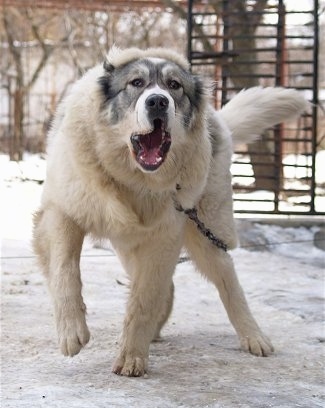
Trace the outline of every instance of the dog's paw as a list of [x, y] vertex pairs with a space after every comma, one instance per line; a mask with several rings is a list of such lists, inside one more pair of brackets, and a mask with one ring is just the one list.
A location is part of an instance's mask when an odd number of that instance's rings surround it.
[[146, 375], [147, 371], [147, 359], [141, 357], [131, 356], [129, 355], [125, 357], [118, 357], [115, 361], [112, 370], [115, 374], [124, 376], [133, 377], [140, 377]]
[[90, 333], [87, 326], [84, 315], [77, 318], [65, 318], [60, 320], [57, 325], [58, 327], [58, 335], [60, 348], [63, 355], [71, 357], [79, 353], [82, 348], [89, 342], [90, 337]]
[[262, 357], [262, 356], [265, 357], [270, 355], [273, 353], [274, 349], [270, 341], [266, 336], [261, 333], [257, 334], [244, 336], [240, 338], [240, 342], [241, 348], [245, 351], [249, 352], [254, 355]]

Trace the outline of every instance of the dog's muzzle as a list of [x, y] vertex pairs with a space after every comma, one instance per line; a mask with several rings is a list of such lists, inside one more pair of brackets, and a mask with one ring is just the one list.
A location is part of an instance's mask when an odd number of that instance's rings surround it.
[[168, 98], [160, 94], [150, 94], [145, 101], [145, 106], [149, 119], [153, 126], [153, 127], [149, 132], [143, 133], [135, 133], [131, 135], [131, 141], [135, 157], [137, 161], [145, 171], [156, 171], [164, 161], [171, 145], [171, 138], [170, 134], [166, 129], [168, 118], [168, 112], [169, 102]]

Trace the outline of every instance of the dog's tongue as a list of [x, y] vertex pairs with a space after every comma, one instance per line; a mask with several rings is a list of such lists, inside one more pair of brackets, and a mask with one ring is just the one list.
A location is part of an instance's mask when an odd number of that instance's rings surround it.
[[165, 131], [162, 120], [157, 118], [154, 122], [154, 128], [151, 133], [145, 134], [135, 134], [131, 136], [131, 140], [136, 158], [138, 162], [145, 170], [154, 171], [161, 165], [165, 158], [170, 146], [171, 142], [169, 133]]
[[161, 159], [160, 154], [160, 148], [162, 141], [162, 131], [160, 127], [155, 122], [155, 129], [150, 133], [141, 137], [141, 145], [143, 149], [141, 153], [140, 158], [148, 164], [151, 165], [156, 165], [159, 160]]
[[140, 156], [140, 159], [147, 165], [151, 166], [155, 166], [160, 163], [160, 162], [162, 159], [160, 155], [159, 154], [159, 150], [157, 149], [152, 149], [148, 151], [144, 151]]

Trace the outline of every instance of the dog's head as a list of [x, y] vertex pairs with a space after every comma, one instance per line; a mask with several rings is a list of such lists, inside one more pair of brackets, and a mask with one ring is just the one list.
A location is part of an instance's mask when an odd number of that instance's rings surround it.
[[121, 142], [126, 143], [137, 166], [144, 172], [155, 172], [166, 160], [170, 151], [178, 145], [186, 143], [186, 136], [195, 125], [197, 119], [204, 110], [206, 90], [201, 80], [190, 73], [188, 62], [174, 51], [158, 48], [144, 50], [134, 49], [121, 50], [114, 47], [108, 55], [104, 65], [104, 75], [99, 78], [100, 89], [103, 99], [102, 108], [111, 126], [118, 128], [121, 135]]

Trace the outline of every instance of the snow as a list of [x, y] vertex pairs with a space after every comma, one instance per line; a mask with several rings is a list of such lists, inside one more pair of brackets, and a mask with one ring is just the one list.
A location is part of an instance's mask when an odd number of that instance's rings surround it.
[[204, 407], [223, 408], [250, 407], [321, 407], [325, 406], [324, 383], [324, 252], [313, 246], [313, 235], [322, 225], [290, 227], [239, 220], [239, 227], [243, 248], [231, 251], [236, 267], [253, 313], [267, 335], [271, 337], [276, 350], [273, 356], [266, 358], [257, 358], [239, 350], [237, 339], [214, 288], [199, 275], [189, 261], [178, 264], [175, 276], [176, 297], [173, 313], [163, 332], [163, 341], [151, 345], [148, 378], [122, 378], [111, 373], [111, 367], [117, 347], [116, 343], [121, 330], [127, 293], [124, 273], [114, 253], [108, 248], [94, 246], [89, 240], [85, 243], [81, 263], [84, 286], [84, 297], [88, 307], [88, 322], [92, 335], [89, 345], [75, 358], [66, 358], [60, 355], [57, 346], [52, 307], [43, 277], [36, 265], [30, 246], [32, 214], [38, 206], [45, 169], [45, 161], [32, 156], [20, 164], [9, 162], [6, 156], [0, 155], [1, 239], [1, 408], [49, 407], [54, 408], [72, 407], [81, 408], [135, 407], [143, 408]]

